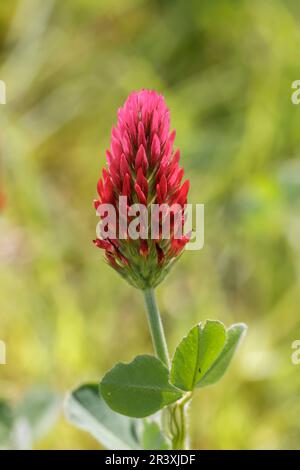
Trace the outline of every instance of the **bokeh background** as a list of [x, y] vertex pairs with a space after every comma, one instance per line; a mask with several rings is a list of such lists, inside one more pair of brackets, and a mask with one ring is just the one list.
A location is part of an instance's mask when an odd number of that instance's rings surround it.
[[[97, 221], [92, 203], [117, 109], [133, 89], [153, 88], [164, 94], [169, 106], [187, 176], [191, 181], [190, 202], [205, 203], [205, 248], [198, 252], [187, 252], [157, 292], [171, 350], [194, 323], [207, 318], [223, 320], [226, 324], [241, 320], [249, 324], [248, 336], [226, 377], [216, 386], [199, 392], [194, 399], [190, 423], [193, 449], [273, 449], [300, 448], [300, 367], [291, 363], [292, 342], [300, 337], [300, 159], [300, 107], [291, 103], [291, 83], [300, 77], [300, 9], [298, 0], [221, 0], [217, 2], [193, 0], [2, 0], [0, 4], [0, 78], [7, 84], [7, 105], [0, 105], [1, 138], [0, 289], [0, 338], [7, 344], [7, 365], [0, 365], [0, 396], [15, 406], [28, 391], [44, 385], [62, 396], [69, 389], [84, 381], [98, 380], [114, 363], [152, 350], [140, 293], [129, 287], [103, 261], [101, 251], [94, 248], [92, 241]], [[72, 427], [61, 415], [44, 437], [37, 438], [34, 448], [59, 449], [95, 449], [99, 446], [90, 436]]]

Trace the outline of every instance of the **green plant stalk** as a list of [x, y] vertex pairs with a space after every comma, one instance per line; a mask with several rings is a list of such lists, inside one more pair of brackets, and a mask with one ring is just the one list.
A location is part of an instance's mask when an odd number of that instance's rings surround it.
[[[160, 314], [157, 304], [154, 289], [150, 288], [145, 290], [144, 291], [144, 295], [149, 326], [151, 334], [154, 350], [157, 356], [169, 369], [170, 367], [170, 362], [166, 339]], [[166, 431], [170, 438], [172, 443], [172, 448], [178, 450], [186, 450], [186, 410], [185, 405], [191, 398], [191, 394], [188, 394], [172, 406], [171, 405], [162, 411], [162, 419], [163, 423], [167, 423], [167, 427]]]
[[157, 304], [154, 289], [150, 288], [145, 290], [144, 291], [144, 295], [147, 313], [148, 321], [152, 339], [153, 344], [155, 352], [158, 358], [169, 368], [170, 364], [169, 355], [166, 340], [163, 327], [159, 310]]
[[176, 427], [179, 431], [173, 435], [172, 442], [172, 450], [187, 450], [187, 429], [186, 422], [187, 410], [187, 406], [192, 398], [192, 392], [187, 392], [185, 396], [181, 399], [176, 402], [173, 409], [173, 418], [176, 423]]

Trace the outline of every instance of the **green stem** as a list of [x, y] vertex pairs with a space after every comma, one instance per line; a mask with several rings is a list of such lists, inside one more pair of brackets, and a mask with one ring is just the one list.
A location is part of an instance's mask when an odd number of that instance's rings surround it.
[[182, 399], [177, 401], [174, 406], [173, 410], [172, 417], [175, 423], [178, 432], [173, 433], [172, 442], [172, 450], [187, 450], [187, 439], [186, 418], [187, 410], [186, 408], [188, 403], [192, 397], [192, 393], [188, 392]]
[[150, 328], [152, 340], [155, 352], [158, 358], [169, 368], [169, 356], [163, 327], [160, 315], [155, 296], [154, 288], [150, 288], [145, 290], [144, 291], [144, 295], [147, 312], [149, 326]]
[[[186, 449], [186, 412], [185, 407], [187, 403], [191, 398], [192, 395], [189, 391], [183, 398], [174, 404], [170, 405], [162, 411], [162, 422], [168, 423], [166, 431], [171, 439], [173, 449]], [[149, 325], [154, 349], [157, 356], [169, 369], [170, 365], [168, 350], [163, 327], [153, 288], [144, 290], [144, 295]]]

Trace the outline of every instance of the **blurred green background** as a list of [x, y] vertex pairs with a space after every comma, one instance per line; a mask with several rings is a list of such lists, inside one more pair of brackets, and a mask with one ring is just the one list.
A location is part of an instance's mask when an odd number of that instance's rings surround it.
[[[291, 363], [291, 343], [300, 337], [300, 158], [300, 107], [291, 103], [291, 83], [300, 77], [300, 6], [297, 0], [244, 0], [238, 1], [160, 0], [2, 0], [0, 6], [0, 77], [7, 85], [7, 105], [0, 105], [1, 139], [1, 192], [6, 198], [0, 214], [0, 337], [7, 345], [7, 365], [0, 365], [0, 396], [16, 404], [27, 390], [44, 384], [60, 394], [84, 381], [96, 380], [117, 361], [129, 361], [134, 355], [152, 351], [141, 295], [122, 280], [103, 261], [101, 251], [94, 248], [92, 241], [97, 221], [92, 203], [117, 109], [133, 89], [154, 88], [165, 95], [182, 154], [182, 162], [191, 181], [190, 202], [205, 203], [205, 245], [203, 251], [187, 253], [157, 292], [171, 350], [195, 322], [208, 318], [226, 322], [243, 321], [249, 324], [248, 335], [228, 374], [217, 386], [199, 392], [194, 399], [190, 422], [193, 449], [273, 449], [300, 448], [300, 367]], [[70, 426], [62, 416], [48, 434], [37, 442], [37, 448], [62, 449], [91, 449], [99, 447], [92, 437]]]

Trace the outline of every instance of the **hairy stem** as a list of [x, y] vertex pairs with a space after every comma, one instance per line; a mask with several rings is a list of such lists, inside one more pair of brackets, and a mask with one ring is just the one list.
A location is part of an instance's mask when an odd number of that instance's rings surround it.
[[[166, 433], [171, 439], [173, 449], [184, 450], [186, 449], [186, 404], [191, 398], [192, 393], [187, 393], [182, 399], [162, 410], [162, 422], [165, 429]], [[144, 295], [150, 331], [155, 352], [157, 356], [169, 369], [170, 365], [169, 355], [164, 331], [160, 315], [155, 296], [154, 288], [144, 290]]]
[[169, 356], [163, 327], [159, 311], [156, 300], [155, 295], [154, 289], [151, 288], [144, 291], [144, 295], [147, 313], [149, 326], [151, 334], [153, 344], [155, 352], [158, 358], [169, 368]]
[[172, 440], [172, 450], [187, 450], [187, 429], [186, 425], [187, 405], [189, 401], [190, 401], [192, 397], [192, 393], [188, 392], [182, 399], [177, 401], [173, 406], [173, 410], [172, 417], [175, 423], [175, 427], [177, 430], [177, 432], [173, 433]]

